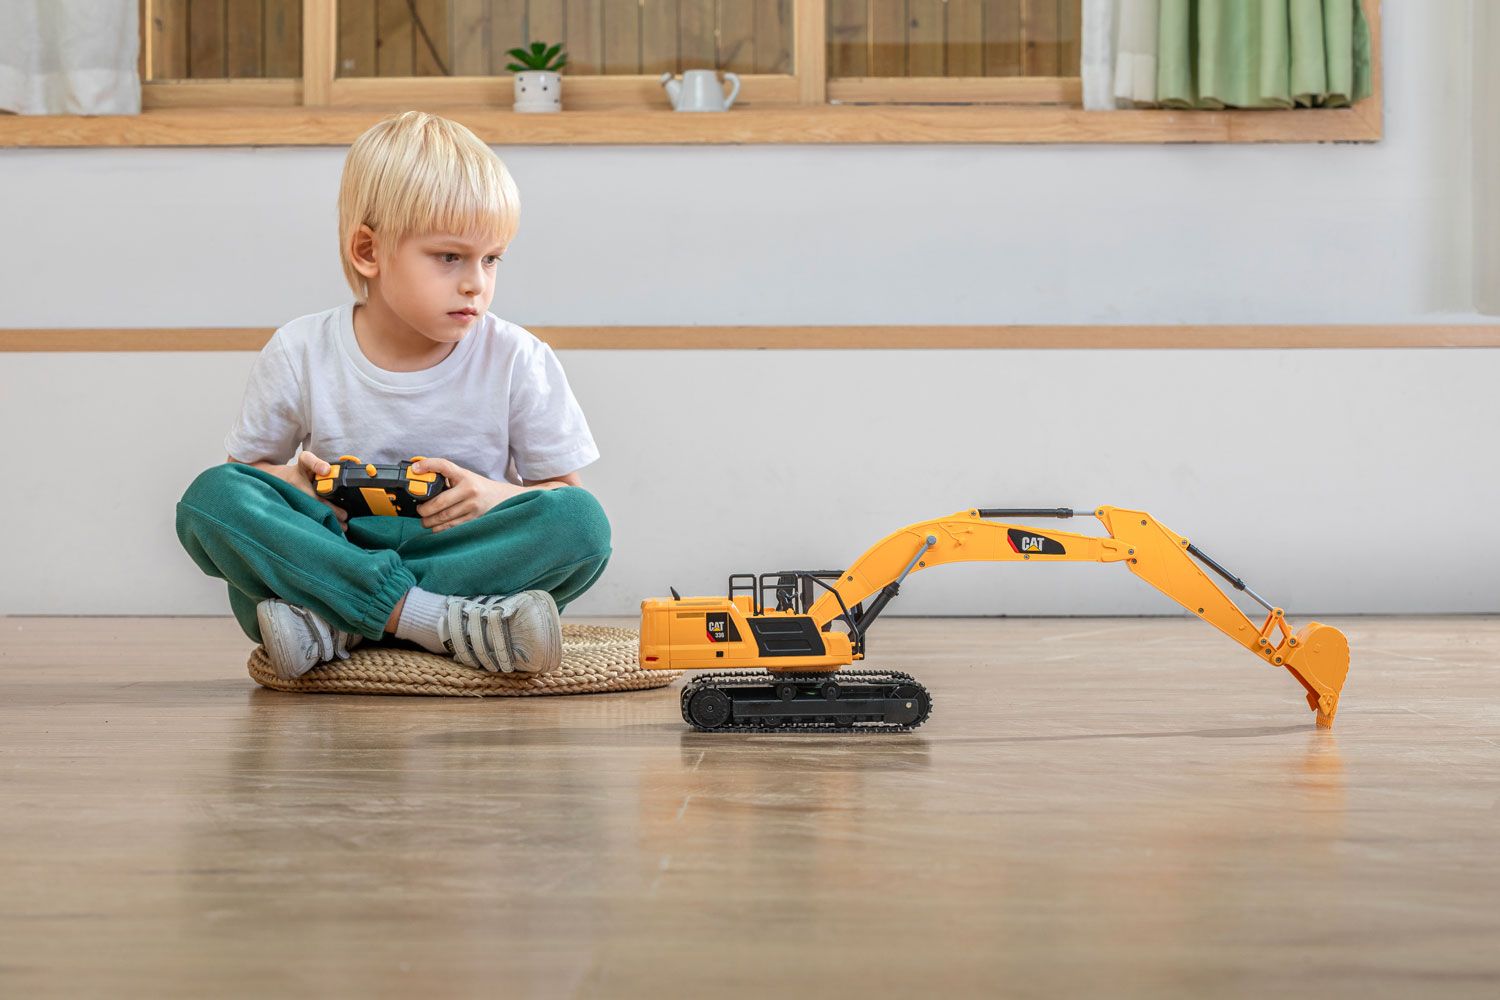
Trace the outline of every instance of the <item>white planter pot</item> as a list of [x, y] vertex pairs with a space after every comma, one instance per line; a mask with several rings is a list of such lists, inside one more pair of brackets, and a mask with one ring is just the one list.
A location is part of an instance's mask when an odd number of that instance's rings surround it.
[[559, 73], [550, 71], [526, 71], [514, 75], [514, 111], [529, 113], [557, 112], [561, 110], [561, 78]]

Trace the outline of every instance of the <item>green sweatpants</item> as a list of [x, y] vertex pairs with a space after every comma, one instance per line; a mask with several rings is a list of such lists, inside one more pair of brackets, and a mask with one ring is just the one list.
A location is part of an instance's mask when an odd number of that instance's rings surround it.
[[575, 487], [523, 492], [477, 518], [436, 534], [412, 517], [350, 516], [345, 534], [333, 509], [281, 479], [247, 464], [228, 463], [205, 470], [187, 489], [176, 508], [176, 530], [183, 547], [205, 574], [227, 580], [231, 609], [249, 639], [262, 642], [255, 609], [261, 600], [276, 597], [313, 610], [334, 627], [379, 641], [392, 610], [411, 586], [448, 596], [508, 595], [532, 588], [550, 591], [560, 610], [595, 583], [610, 557], [610, 527], [600, 505], [588, 491]]

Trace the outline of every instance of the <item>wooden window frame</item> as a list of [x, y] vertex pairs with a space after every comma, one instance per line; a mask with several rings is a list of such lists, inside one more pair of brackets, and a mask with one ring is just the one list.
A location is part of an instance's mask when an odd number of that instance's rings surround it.
[[[1351, 109], [1190, 111], [1160, 110], [1082, 111], [1079, 79], [1046, 77], [826, 79], [826, 0], [793, 0], [793, 74], [742, 74], [741, 107], [721, 115], [679, 115], [667, 109], [655, 76], [568, 76], [565, 111], [552, 114], [517, 114], [511, 110], [511, 77], [340, 78], [336, 74], [337, 0], [303, 0], [303, 78], [279, 79], [145, 81], [139, 116], [0, 116], [0, 147], [347, 145], [371, 124], [397, 109], [418, 108], [440, 112], [468, 125], [484, 140], [496, 145], [691, 144], [1108, 143], [1375, 142], [1384, 137], [1380, 0], [1362, 0], [1372, 31], [1374, 93]], [[142, 0], [141, 78], [152, 61], [149, 0]]]

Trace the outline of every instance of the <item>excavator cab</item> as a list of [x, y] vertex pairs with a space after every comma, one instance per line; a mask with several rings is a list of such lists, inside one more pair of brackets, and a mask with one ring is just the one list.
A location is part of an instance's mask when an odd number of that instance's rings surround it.
[[850, 632], [833, 629], [831, 621], [820, 626], [808, 613], [817, 587], [833, 592], [828, 580], [837, 580], [840, 571], [783, 571], [761, 574], [734, 574], [729, 577], [727, 597], [693, 597], [643, 601], [639, 663], [646, 669], [722, 669], [759, 666], [773, 662], [775, 670], [829, 672], [863, 656], [848, 608], [838, 617], [849, 625]]

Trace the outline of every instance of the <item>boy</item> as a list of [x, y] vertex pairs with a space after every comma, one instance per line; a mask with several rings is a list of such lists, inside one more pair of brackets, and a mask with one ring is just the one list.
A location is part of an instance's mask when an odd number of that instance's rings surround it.
[[[231, 608], [248, 637], [263, 644], [276, 673], [288, 679], [388, 634], [485, 671], [546, 671], [561, 663], [560, 609], [594, 583], [610, 556], [609, 522], [578, 476], [600, 454], [553, 351], [528, 332], [489, 313], [497, 264], [518, 227], [518, 196], [513, 181], [495, 154], [462, 125], [425, 113], [409, 112], [376, 124], [350, 147], [339, 193], [339, 250], [355, 302], [295, 320], [278, 330], [254, 362], [239, 419], [225, 440], [229, 461], [198, 475], [177, 505], [177, 536], [201, 570], [228, 581]], [[354, 517], [314, 493], [313, 480], [344, 453], [384, 465], [426, 454], [415, 470], [446, 476], [451, 487], [417, 509], [421, 517]]]

